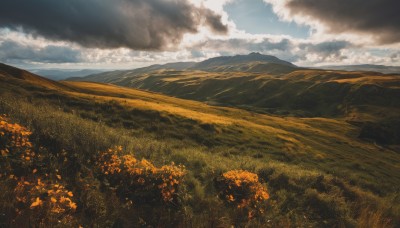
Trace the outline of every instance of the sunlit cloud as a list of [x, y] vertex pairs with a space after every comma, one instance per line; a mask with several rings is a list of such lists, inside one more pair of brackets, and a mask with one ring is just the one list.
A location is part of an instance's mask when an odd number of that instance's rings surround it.
[[[259, 52], [265, 54], [273, 55], [301, 66], [337, 65], [344, 64], [375, 64], [400, 65], [400, 44], [395, 42], [382, 42], [375, 35], [353, 29], [349, 32], [336, 32], [329, 27], [329, 23], [321, 19], [313, 13], [293, 13], [288, 6], [288, 0], [259, 0], [272, 5], [274, 11], [282, 21], [300, 24], [305, 24], [310, 27], [310, 36], [300, 38], [285, 34], [252, 34], [238, 28], [224, 7], [235, 0], [214, 1], [210, 0], [181, 0], [177, 1], [193, 13], [202, 12], [201, 18], [189, 25], [182, 24], [180, 17], [184, 18], [186, 14], [178, 15], [178, 23], [174, 19], [157, 26], [163, 26], [166, 30], [172, 26], [182, 27], [183, 30], [172, 30], [165, 33], [161, 30], [161, 35], [157, 38], [146, 32], [137, 32], [139, 28], [130, 28], [126, 31], [136, 31], [132, 34], [139, 34], [140, 39], [146, 40], [146, 36], [151, 36], [156, 39], [152, 45], [149, 40], [141, 47], [143, 43], [129, 40], [130, 35], [119, 37], [116, 30], [111, 37], [107, 35], [89, 45], [85, 43], [94, 38], [95, 33], [82, 35], [92, 37], [86, 41], [62, 37], [55, 37], [38, 28], [34, 31], [24, 28], [24, 23], [20, 26], [8, 26], [3, 22], [0, 26], [0, 62], [33, 68], [48, 67], [73, 68], [90, 68], [127, 69], [170, 62], [193, 61], [199, 61], [209, 58], [224, 55], [247, 54], [251, 52]], [[171, 12], [162, 17], [165, 21], [176, 10], [171, 8]], [[153, 0], [145, 4], [160, 4], [161, 0]], [[169, 33], [175, 31], [177, 36], [165, 37]], [[115, 29], [121, 28], [121, 32], [125, 32], [124, 27], [116, 26]], [[141, 26], [148, 27], [152, 25], [144, 22]], [[122, 21], [120, 25], [128, 26], [126, 22]], [[114, 19], [125, 20], [124, 16]], [[131, 14], [128, 6], [126, 14]], [[104, 32], [112, 28], [106, 26]], [[61, 26], [65, 31], [69, 28]], [[117, 0], [122, 2], [127, 0]]]

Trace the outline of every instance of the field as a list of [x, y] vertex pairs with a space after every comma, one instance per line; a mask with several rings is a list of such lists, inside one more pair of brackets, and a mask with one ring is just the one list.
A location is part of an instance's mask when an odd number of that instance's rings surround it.
[[[33, 132], [30, 138], [36, 151], [45, 158], [37, 170], [51, 180], [62, 182], [73, 193], [77, 208], [70, 216], [69, 224], [93, 227], [116, 227], [164, 226], [169, 223], [171, 227], [230, 227], [231, 225], [257, 227], [395, 227], [400, 225], [400, 155], [395, 145], [386, 146], [358, 137], [363, 129], [353, 122], [364, 121], [369, 118], [376, 122], [379, 114], [368, 112], [360, 112], [362, 106], [367, 109], [373, 106], [373, 101], [367, 108], [357, 103], [350, 115], [333, 115], [331, 111], [326, 115], [311, 116], [305, 115], [281, 115], [232, 107], [213, 106], [202, 102], [182, 99], [146, 91], [93, 82], [53, 82], [23, 71], [3, 67], [0, 73], [0, 114], [6, 114], [10, 122], [18, 123]], [[118, 190], [112, 189], [112, 181], [95, 171], [97, 162], [104, 151], [117, 146], [122, 146], [122, 153], [146, 159], [158, 167], [170, 164], [185, 166], [185, 174], [171, 203], [159, 202], [148, 204], [133, 200], [132, 205], [118, 198]], [[233, 207], [219, 197], [218, 181], [222, 174], [231, 170], [246, 170], [257, 174], [269, 194], [269, 199], [261, 205], [263, 213], [252, 216], [252, 210]], [[22, 218], [13, 209], [17, 203], [6, 201], [7, 197], [15, 198], [12, 184], [2, 179], [0, 188], [4, 193], [1, 197], [0, 211], [6, 216], [0, 217], [0, 225], [18, 227], [36, 215], [27, 211], [22, 222], [14, 220]], [[398, 85], [396, 76], [381, 78], [371, 77], [349, 79], [344, 78], [329, 79], [329, 83], [388, 84], [396, 90]], [[200, 76], [189, 83], [187, 77], [181, 86], [199, 85]], [[180, 85], [179, 79], [171, 76], [164, 79], [165, 83], [175, 82], [174, 86]], [[397, 105], [387, 106], [390, 111], [397, 110]], [[29, 175], [24, 170], [20, 176]], [[308, 71], [308, 77], [315, 77]], [[220, 75], [213, 80], [221, 80]], [[237, 76], [237, 81], [245, 78]], [[48, 226], [52, 221], [44, 221]], [[123, 180], [118, 186], [125, 185]]]

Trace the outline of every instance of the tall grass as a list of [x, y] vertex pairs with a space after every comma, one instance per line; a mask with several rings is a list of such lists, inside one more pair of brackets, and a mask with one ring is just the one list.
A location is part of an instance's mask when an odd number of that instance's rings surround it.
[[[143, 131], [139, 132], [101, 122], [81, 118], [80, 114], [41, 99], [29, 99], [3, 94], [0, 100], [0, 113], [6, 113], [15, 121], [27, 127], [33, 132], [32, 139], [34, 143], [56, 153], [65, 150], [74, 167], [64, 168], [57, 157], [49, 161], [54, 162], [54, 169], [59, 169], [61, 174], [66, 177], [67, 187], [72, 188], [80, 197], [78, 204], [78, 220], [85, 226], [137, 226], [142, 225], [196, 227], [227, 227], [236, 222], [235, 213], [224, 205], [222, 201], [217, 197], [218, 193], [213, 180], [224, 172], [235, 169], [247, 170], [258, 174], [263, 183], [267, 183], [270, 194], [265, 213], [261, 216], [247, 222], [242, 226], [267, 227], [299, 227], [310, 226], [351, 227], [374, 226], [391, 227], [399, 225], [399, 206], [395, 195], [391, 205], [385, 199], [351, 184], [345, 180], [318, 170], [310, 170], [299, 165], [295, 165], [273, 160], [258, 159], [248, 154], [226, 153], [226, 147], [216, 148], [211, 152], [209, 148], [193, 142], [182, 145], [182, 141], [172, 137], [157, 137], [157, 131]], [[180, 209], [128, 208], [119, 202], [103, 188], [107, 185], [93, 175], [94, 165], [99, 152], [120, 144], [128, 152], [134, 152], [137, 158], [145, 157], [159, 164], [172, 162], [185, 165], [188, 169], [180, 195]], [[6, 183], [1, 183], [1, 189], [7, 192], [11, 191]], [[87, 184], [90, 189], [83, 189]]]

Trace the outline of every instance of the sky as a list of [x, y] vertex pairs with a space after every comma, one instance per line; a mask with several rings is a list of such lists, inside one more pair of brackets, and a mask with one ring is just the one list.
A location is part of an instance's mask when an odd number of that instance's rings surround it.
[[272, 55], [300, 66], [348, 65], [355, 64], [372, 64], [400, 66], [400, 1], [396, 0], [112, 0], [34, 0], [0, 0], [0, 62], [27, 69], [53, 68], [66, 69], [129, 69], [168, 62], [201, 61], [208, 58], [226, 55], [246, 54], [253, 52]]

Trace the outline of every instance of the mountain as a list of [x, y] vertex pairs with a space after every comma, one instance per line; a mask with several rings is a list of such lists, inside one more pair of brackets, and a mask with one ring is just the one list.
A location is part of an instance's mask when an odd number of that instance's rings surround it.
[[252, 62], [248, 63], [244, 63], [231, 65], [224, 65], [207, 68], [203, 69], [203, 71], [214, 72], [244, 72], [261, 73], [265, 73], [273, 75], [279, 75], [288, 73], [299, 70], [305, 68], [301, 68], [294, 66], [290, 66], [277, 63]]
[[198, 63], [194, 62], [184, 62], [170, 63], [162, 65], [153, 65], [146, 67], [130, 70], [113, 71], [90, 75], [82, 78], [73, 77], [66, 79], [72, 81], [88, 81], [112, 83], [124, 79], [152, 72], [165, 70], [174, 71], [196, 71], [219, 72], [260, 72], [277, 75], [279, 74], [292, 72], [297, 70], [302, 69], [289, 62], [281, 60], [276, 57], [257, 53], [252, 53], [248, 55], [227, 56], [212, 58]]
[[[254, 53], [246, 56], [220, 57], [207, 60], [196, 64], [184, 70], [164, 69], [164, 66], [160, 65], [129, 71], [117, 71], [89, 76], [78, 80], [112, 83], [121, 86], [135, 88], [150, 91], [181, 98], [207, 102], [214, 105], [237, 107], [262, 113], [303, 117], [314, 117], [345, 118], [352, 123], [365, 126], [372, 125], [364, 129], [375, 128], [374, 132], [367, 130], [360, 134], [361, 138], [373, 139], [383, 144], [400, 144], [400, 123], [396, 119], [400, 117], [400, 75], [392, 75], [373, 72], [358, 72], [338, 71], [300, 68], [276, 58]], [[247, 62], [245, 61], [262, 60], [271, 62]]]
[[354, 71], [363, 71], [378, 72], [388, 74], [400, 74], [400, 66], [394, 66], [376, 65], [368, 64], [365, 64], [361, 65], [351, 65], [331, 66], [324, 66], [319, 68], [324, 69], [337, 70]]
[[32, 69], [31, 72], [56, 81], [61, 80], [62, 80], [73, 77], [82, 77], [107, 71], [105, 70], [99, 70], [85, 69], [81, 70], [61, 69]]
[[240, 64], [255, 63], [253, 62], [260, 63], [268, 63], [277, 64], [293, 68], [297, 67], [295, 65], [289, 62], [281, 60], [274, 56], [267, 55], [263, 55], [259, 53], [252, 53], [248, 55], [225, 56], [212, 58], [198, 63], [189, 69], [197, 70], [210, 71], [216, 71], [213, 69], [228, 66], [232, 66]]

